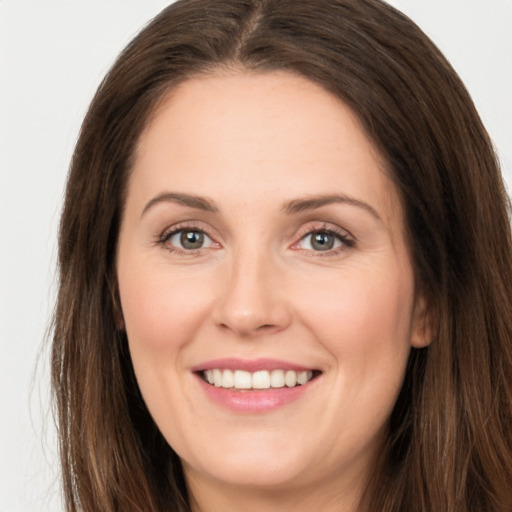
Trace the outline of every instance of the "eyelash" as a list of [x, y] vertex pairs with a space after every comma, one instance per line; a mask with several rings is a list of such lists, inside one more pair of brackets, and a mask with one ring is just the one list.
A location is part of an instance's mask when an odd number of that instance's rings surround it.
[[187, 256], [198, 256], [203, 248], [203, 247], [196, 249], [184, 249], [171, 244], [169, 242], [172, 237], [181, 232], [194, 232], [202, 234], [209, 238], [212, 242], [220, 247], [220, 244], [216, 243], [212, 237], [205, 230], [198, 226], [190, 223], [183, 224], [180, 224], [167, 229], [158, 237], [157, 243], [172, 253], [178, 253]]
[[[316, 234], [323, 234], [332, 236], [341, 242], [341, 246], [323, 251], [305, 250], [309, 256], [324, 257], [332, 256], [355, 246], [355, 241], [353, 237], [345, 231], [335, 226], [324, 223], [321, 227], [317, 227], [313, 228], [309, 226], [299, 231], [299, 240], [293, 243], [290, 248], [298, 250], [297, 246], [306, 239]], [[170, 244], [169, 240], [174, 236], [181, 232], [194, 232], [202, 234], [209, 238], [216, 246], [221, 247], [204, 229], [194, 224], [188, 223], [178, 225], [167, 229], [159, 235], [156, 243], [172, 253], [178, 253], [189, 256], [196, 256], [200, 255], [204, 247], [196, 249], [184, 249]]]
[[327, 257], [334, 256], [355, 246], [356, 242], [354, 238], [346, 231], [339, 228], [337, 226], [324, 223], [321, 227], [314, 227], [308, 226], [299, 231], [299, 240], [292, 245], [292, 249], [312, 235], [323, 234], [332, 236], [340, 242], [341, 242], [341, 246], [323, 251], [307, 250], [306, 255], [314, 257]]

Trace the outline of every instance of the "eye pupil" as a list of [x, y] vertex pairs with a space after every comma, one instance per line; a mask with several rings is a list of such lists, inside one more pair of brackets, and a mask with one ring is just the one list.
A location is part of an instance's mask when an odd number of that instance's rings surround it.
[[326, 232], [321, 232], [311, 234], [311, 246], [316, 250], [320, 251], [324, 251], [332, 249], [334, 245], [334, 237]]
[[182, 231], [180, 238], [180, 242], [183, 248], [188, 249], [197, 249], [202, 247], [204, 242], [204, 233], [197, 231]]

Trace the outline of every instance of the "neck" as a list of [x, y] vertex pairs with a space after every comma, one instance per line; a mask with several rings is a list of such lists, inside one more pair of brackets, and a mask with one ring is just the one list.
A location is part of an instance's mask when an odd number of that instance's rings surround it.
[[320, 510], [324, 512], [357, 512], [362, 492], [362, 478], [357, 478], [340, 484], [340, 479], [326, 480], [309, 484], [275, 488], [264, 488], [234, 485], [213, 480], [200, 475], [191, 474], [186, 470], [188, 491], [191, 498], [191, 512], [238, 512], [242, 510], [246, 512], [311, 512], [311, 510]]

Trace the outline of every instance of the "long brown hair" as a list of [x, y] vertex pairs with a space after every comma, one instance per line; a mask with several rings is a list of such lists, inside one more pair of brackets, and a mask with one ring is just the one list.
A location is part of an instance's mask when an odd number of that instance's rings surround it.
[[361, 510], [391, 512], [510, 512], [512, 508], [512, 250], [508, 200], [490, 140], [460, 79], [435, 46], [407, 17], [378, 0], [181, 0], [164, 9], [124, 50], [100, 86], [86, 115], [71, 165], [60, 229], [59, 250], [60, 287], [54, 323], [52, 362], [53, 391], [58, 420], [65, 499], [68, 511], [189, 511], [187, 491], [179, 459], [164, 440], [145, 407], [134, 376], [124, 332], [116, 325], [119, 317], [115, 269], [115, 253], [127, 179], [139, 135], [164, 94], [177, 83], [225, 65], [255, 71], [289, 70], [320, 84], [349, 105], [386, 161], [404, 204], [410, 249], [418, 286], [429, 304], [434, 336], [428, 349], [412, 350], [403, 388], [391, 417], [381, 469], [370, 477]]

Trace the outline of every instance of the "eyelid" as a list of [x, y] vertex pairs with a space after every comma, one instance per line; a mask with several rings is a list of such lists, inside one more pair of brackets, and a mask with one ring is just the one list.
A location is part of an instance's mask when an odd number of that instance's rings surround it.
[[355, 241], [355, 237], [346, 229], [341, 227], [336, 224], [330, 222], [322, 221], [314, 221], [306, 223], [299, 228], [295, 236], [297, 238], [302, 238], [308, 234], [313, 233], [326, 231], [327, 232], [331, 232], [340, 236], [340, 237], [350, 239]]
[[[188, 255], [193, 255], [205, 250], [213, 248], [221, 248], [222, 246], [217, 240], [216, 236], [211, 234], [211, 230], [204, 226], [203, 222], [191, 221], [184, 221], [167, 227], [157, 235], [156, 240], [157, 245], [161, 245], [172, 252], [181, 252]], [[300, 249], [296, 246], [305, 239], [304, 238], [312, 234], [324, 232], [332, 235], [338, 238], [341, 242], [343, 246], [324, 251], [326, 252], [303, 249], [307, 252], [313, 252], [318, 256], [327, 256], [354, 246], [357, 243], [355, 237], [348, 231], [333, 223], [327, 222], [313, 222], [305, 223], [297, 232], [294, 237], [295, 241], [291, 246], [292, 249]], [[187, 230], [200, 232], [210, 239], [214, 247], [203, 247], [196, 249], [183, 249], [175, 245], [169, 244], [169, 239], [181, 231], [187, 231]]]
[[191, 255], [196, 254], [200, 251], [212, 248], [213, 247], [203, 247], [196, 249], [183, 249], [178, 246], [170, 244], [169, 240], [178, 233], [184, 231], [195, 231], [203, 234], [210, 239], [214, 246], [213, 248], [220, 248], [221, 244], [216, 239], [204, 225], [195, 221], [186, 221], [166, 227], [157, 237], [156, 244], [164, 247], [171, 252], [180, 252], [184, 254]]
[[312, 222], [301, 227], [298, 231], [295, 238], [296, 240], [291, 247], [293, 249], [298, 249], [297, 245], [307, 237], [315, 233], [320, 233], [324, 232], [337, 237], [342, 242], [342, 246], [324, 252], [320, 251], [313, 251], [304, 249], [305, 251], [312, 252], [319, 256], [327, 256], [354, 246], [356, 243], [355, 237], [348, 231], [335, 224], [324, 222]]

